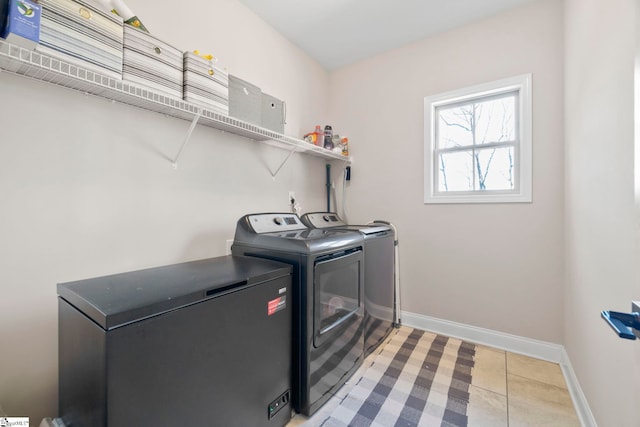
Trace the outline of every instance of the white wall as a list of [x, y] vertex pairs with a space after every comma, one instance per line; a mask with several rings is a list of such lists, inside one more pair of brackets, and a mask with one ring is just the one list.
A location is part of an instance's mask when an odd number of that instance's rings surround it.
[[633, 0], [566, 0], [566, 257], [567, 269], [565, 331], [565, 345], [582, 387], [599, 426], [637, 426], [640, 418], [638, 403], [640, 396], [640, 354], [637, 343], [619, 339], [599, 317], [600, 310], [607, 309], [629, 312], [631, 300], [638, 298], [637, 216], [634, 212], [634, 62], [636, 54], [637, 2]]
[[[527, 337], [558, 343], [563, 339], [563, 35], [562, 1], [541, 0], [499, 15], [380, 55], [332, 73], [330, 85], [332, 92], [330, 103], [331, 120], [336, 127], [348, 129], [355, 159], [347, 209], [351, 222], [365, 221], [374, 216], [390, 220], [399, 228], [402, 296], [402, 310]], [[533, 204], [423, 205], [423, 97], [447, 91], [526, 73], [533, 73]]]
[[[403, 310], [565, 345], [599, 425], [633, 426], [640, 415], [640, 358], [636, 344], [618, 339], [599, 318], [600, 309], [628, 310], [629, 301], [638, 297], [636, 220], [633, 193], [633, 73], [636, 25], [634, 0], [541, 0], [486, 20], [397, 49], [329, 74], [235, 0], [196, 1], [199, 14], [188, 14], [189, 8], [160, 9], [150, 0], [131, 0], [127, 2], [155, 34], [184, 49], [215, 53], [231, 73], [252, 81], [289, 104], [287, 133], [298, 136], [321, 123], [332, 123], [338, 132], [349, 135], [355, 159], [346, 208], [350, 220], [389, 219], [399, 228]], [[0, 73], [0, 93], [5, 108], [0, 116], [0, 239], [0, 408], [11, 415], [30, 415], [32, 423], [57, 414], [57, 312], [55, 283], [223, 254], [238, 217], [247, 212], [285, 210], [287, 190], [295, 190], [305, 211], [324, 209], [324, 162], [296, 154], [274, 181], [267, 170], [276, 168], [287, 153], [208, 128], [197, 127], [176, 171], [167, 160], [176, 154], [189, 123], [4, 73]], [[533, 73], [534, 119], [534, 201], [529, 205], [423, 205], [423, 96], [528, 72]]]
[[[225, 253], [225, 240], [234, 236], [235, 221], [245, 213], [265, 211], [286, 211], [288, 190], [295, 190], [305, 211], [324, 209], [324, 161], [296, 153], [273, 181], [267, 168], [275, 169], [286, 156], [287, 152], [206, 127], [197, 127], [175, 171], [168, 160], [175, 155], [190, 123], [1, 72], [0, 91], [3, 108], [0, 118], [0, 314], [0, 408], [11, 416], [30, 416], [34, 426], [45, 416], [57, 416], [57, 315], [56, 284], [61, 282], [221, 255]], [[195, 1], [187, 7], [158, 8], [151, 0], [129, 1], [130, 5], [153, 32], [181, 48], [215, 52], [231, 72], [251, 81], [290, 104], [287, 133], [298, 136], [326, 120], [328, 76], [324, 70], [235, 0]], [[182, 16], [189, 9], [200, 13]]]

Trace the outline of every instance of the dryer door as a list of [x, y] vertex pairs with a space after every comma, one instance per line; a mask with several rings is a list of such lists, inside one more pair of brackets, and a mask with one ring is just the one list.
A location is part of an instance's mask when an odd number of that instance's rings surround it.
[[363, 284], [363, 252], [361, 247], [317, 258], [314, 264], [314, 345], [317, 349], [337, 334], [363, 314], [362, 294]]

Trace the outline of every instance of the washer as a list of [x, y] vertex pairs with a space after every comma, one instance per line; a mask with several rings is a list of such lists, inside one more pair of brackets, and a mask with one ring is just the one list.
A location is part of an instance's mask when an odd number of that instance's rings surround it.
[[316, 212], [303, 215], [301, 219], [304, 224], [311, 228], [325, 230], [335, 230], [356, 231], [362, 234], [364, 239], [365, 271], [364, 286], [365, 322], [365, 357], [372, 353], [384, 340], [396, 325], [395, 282], [395, 268], [394, 264], [395, 244], [395, 234], [391, 225], [384, 223], [375, 223], [367, 225], [347, 225], [336, 213], [324, 212]]
[[345, 230], [317, 230], [306, 227], [297, 215], [289, 213], [262, 213], [243, 216], [237, 223], [232, 251], [234, 255], [258, 257], [281, 261], [292, 265], [293, 323], [293, 340], [292, 405], [295, 410], [306, 415], [312, 415], [346, 382], [362, 363], [364, 356], [364, 241], [362, 233]]

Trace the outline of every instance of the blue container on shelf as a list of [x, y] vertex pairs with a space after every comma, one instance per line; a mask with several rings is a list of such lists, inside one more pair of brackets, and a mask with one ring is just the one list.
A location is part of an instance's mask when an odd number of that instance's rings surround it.
[[40, 32], [41, 6], [34, 2], [27, 0], [0, 0], [0, 36], [5, 39], [10, 43], [29, 49], [35, 48], [39, 42]]

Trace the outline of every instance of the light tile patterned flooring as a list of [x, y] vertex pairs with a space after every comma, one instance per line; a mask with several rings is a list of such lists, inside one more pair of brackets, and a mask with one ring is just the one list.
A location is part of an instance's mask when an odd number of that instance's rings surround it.
[[[470, 388], [470, 402], [468, 408], [468, 427], [474, 427], [579, 427], [580, 423], [577, 416], [560, 367], [556, 364], [488, 347], [478, 345], [476, 348], [475, 363], [472, 373], [472, 384]], [[297, 414], [286, 427], [318, 427], [332, 410], [333, 399], [310, 418]], [[344, 395], [348, 392], [351, 384], [347, 383], [337, 394]]]
[[580, 423], [577, 416], [560, 367], [560, 365], [504, 351], [482, 346], [477, 346], [470, 393], [470, 403], [468, 407], [469, 427], [531, 427], [536, 426], [579, 427]]

